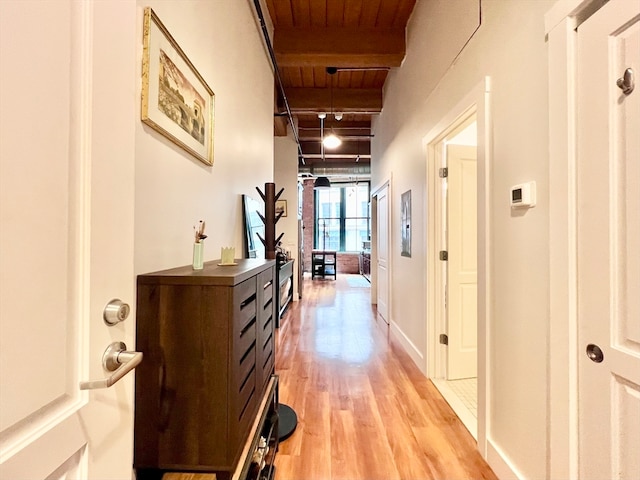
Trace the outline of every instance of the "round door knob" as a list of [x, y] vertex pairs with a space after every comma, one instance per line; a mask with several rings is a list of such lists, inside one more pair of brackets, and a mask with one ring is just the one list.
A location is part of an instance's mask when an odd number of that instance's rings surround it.
[[103, 313], [103, 317], [104, 321], [107, 325], [112, 326], [117, 324], [127, 319], [129, 315], [130, 311], [130, 306], [119, 299], [112, 299], [105, 307]]
[[603, 352], [599, 346], [594, 344], [589, 344], [586, 348], [586, 353], [589, 359], [596, 363], [601, 363], [604, 358]]

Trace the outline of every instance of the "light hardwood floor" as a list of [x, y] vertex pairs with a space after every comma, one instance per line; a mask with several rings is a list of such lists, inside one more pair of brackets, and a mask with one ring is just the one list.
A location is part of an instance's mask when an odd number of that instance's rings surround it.
[[349, 286], [348, 276], [338, 275], [337, 280], [305, 280], [303, 300], [293, 303], [284, 317], [277, 335], [276, 372], [280, 377], [280, 402], [291, 406], [298, 414], [298, 427], [291, 437], [281, 443], [276, 460], [276, 480], [344, 480], [497, 479], [478, 452], [474, 440], [430, 381], [425, 378], [392, 336], [386, 323], [376, 318], [375, 306], [370, 305], [370, 289]]

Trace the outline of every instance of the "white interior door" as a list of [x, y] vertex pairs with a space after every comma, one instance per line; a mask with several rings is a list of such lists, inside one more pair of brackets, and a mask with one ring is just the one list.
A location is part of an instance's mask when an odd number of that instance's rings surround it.
[[389, 324], [388, 302], [389, 300], [389, 275], [388, 266], [389, 244], [389, 209], [388, 186], [384, 186], [377, 194], [377, 310], [379, 315]]
[[447, 189], [447, 234], [448, 238], [447, 285], [447, 330], [448, 336], [447, 359], [447, 380], [477, 377], [477, 173], [476, 146], [447, 145], [447, 162], [448, 166]]
[[103, 308], [114, 296], [133, 304], [133, 215], [136, 13], [135, 1], [103, 2], [78, 1], [34, 2], [3, 0], [0, 4], [1, 152], [0, 201], [0, 479], [128, 479], [132, 477], [132, 374], [108, 389], [80, 391], [79, 382], [108, 377], [101, 364], [102, 353], [111, 342], [122, 341], [133, 348], [133, 317], [111, 328], [102, 321]]
[[627, 68], [632, 68], [636, 78], [640, 72], [640, 3], [636, 1], [612, 0], [581, 25], [578, 30], [578, 215], [578, 281], [579, 455], [580, 479], [640, 479], [640, 89], [637, 85], [628, 96], [615, 84]]

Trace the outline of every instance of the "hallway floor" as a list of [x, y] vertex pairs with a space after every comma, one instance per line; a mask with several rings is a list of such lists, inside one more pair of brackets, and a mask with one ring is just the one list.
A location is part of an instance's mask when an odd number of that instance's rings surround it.
[[387, 324], [376, 318], [375, 306], [370, 305], [370, 288], [349, 287], [348, 275], [338, 275], [337, 280], [305, 280], [303, 300], [292, 304], [281, 323], [277, 339], [276, 371], [280, 376], [280, 402], [290, 406], [297, 412], [299, 424], [292, 436], [281, 444], [276, 459], [276, 480], [314, 480], [347, 479], [351, 480], [434, 479], [496, 479], [495, 475], [480, 456], [474, 440], [430, 381], [426, 379], [390, 333]]

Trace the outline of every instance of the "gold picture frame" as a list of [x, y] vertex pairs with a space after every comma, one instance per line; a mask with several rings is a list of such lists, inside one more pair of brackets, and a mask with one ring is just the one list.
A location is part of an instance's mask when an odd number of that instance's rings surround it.
[[147, 6], [144, 11], [141, 116], [142, 121], [171, 141], [207, 165], [213, 165], [214, 99], [214, 93], [151, 8]]
[[285, 200], [277, 200], [275, 203], [275, 214], [278, 215], [281, 211], [282, 213], [282, 217], [287, 217], [287, 201]]

